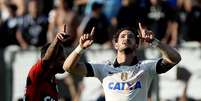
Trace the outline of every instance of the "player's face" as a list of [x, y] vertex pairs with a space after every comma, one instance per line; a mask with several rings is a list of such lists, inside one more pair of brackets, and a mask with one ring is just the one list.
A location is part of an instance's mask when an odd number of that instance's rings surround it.
[[137, 46], [135, 38], [134, 33], [128, 30], [123, 30], [125, 31], [122, 31], [119, 35], [117, 43], [115, 43], [115, 48], [119, 51], [124, 51], [128, 49], [133, 51], [136, 47], [137, 49]]

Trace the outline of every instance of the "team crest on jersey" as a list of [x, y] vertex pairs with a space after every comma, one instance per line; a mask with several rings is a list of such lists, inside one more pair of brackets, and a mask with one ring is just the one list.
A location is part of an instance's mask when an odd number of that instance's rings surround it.
[[126, 81], [128, 78], [128, 73], [127, 72], [123, 72], [122, 74], [121, 72], [121, 79], [122, 81]]

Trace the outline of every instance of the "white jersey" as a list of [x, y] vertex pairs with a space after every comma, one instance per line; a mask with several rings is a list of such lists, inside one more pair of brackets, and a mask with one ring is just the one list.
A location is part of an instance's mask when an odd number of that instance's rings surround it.
[[101, 64], [91, 64], [92, 67], [94, 72], [94, 76], [98, 78], [101, 81], [105, 94], [106, 101], [147, 101], [147, 98], [148, 90], [150, 86], [150, 84], [153, 78], [157, 73], [156, 72], [156, 65], [158, 61], [159, 60], [143, 60], [145, 61], [140, 61], [136, 64], [132, 66], [124, 66], [114, 67], [113, 65]]

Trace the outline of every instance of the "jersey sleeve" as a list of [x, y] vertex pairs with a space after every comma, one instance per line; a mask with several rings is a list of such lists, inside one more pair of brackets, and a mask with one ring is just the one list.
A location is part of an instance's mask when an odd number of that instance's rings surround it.
[[147, 72], [148, 72], [149, 76], [152, 76], [157, 75], [156, 69], [157, 63], [162, 59], [157, 59], [153, 60], [146, 60], [142, 62], [142, 66], [143, 64], [142, 68]]
[[43, 68], [42, 69], [43, 61], [42, 60], [38, 60], [35, 65], [34, 64], [29, 72], [29, 75], [31, 80], [34, 81], [42, 74]]
[[[107, 71], [106, 66], [105, 64], [91, 64], [89, 63], [93, 71], [93, 76], [96, 77], [102, 82], [102, 81], [105, 76], [107, 72], [105, 71]], [[88, 67], [87, 66], [87, 68], [88, 68]], [[88, 74], [89, 74], [89, 73], [88, 72]]]
[[50, 65], [46, 62], [40, 59], [40, 60], [37, 61], [35, 65], [33, 65], [29, 73], [32, 75], [35, 75], [33, 76], [37, 77], [45, 75], [47, 75], [51, 74], [47, 71], [49, 71], [49, 66], [47, 65]]

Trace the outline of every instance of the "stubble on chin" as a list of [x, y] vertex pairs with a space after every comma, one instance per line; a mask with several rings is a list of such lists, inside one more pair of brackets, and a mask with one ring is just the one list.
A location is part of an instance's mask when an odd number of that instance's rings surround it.
[[122, 51], [126, 52], [125, 53], [125, 54], [129, 54], [133, 53], [134, 49], [128, 47], [128, 48], [123, 49]]

